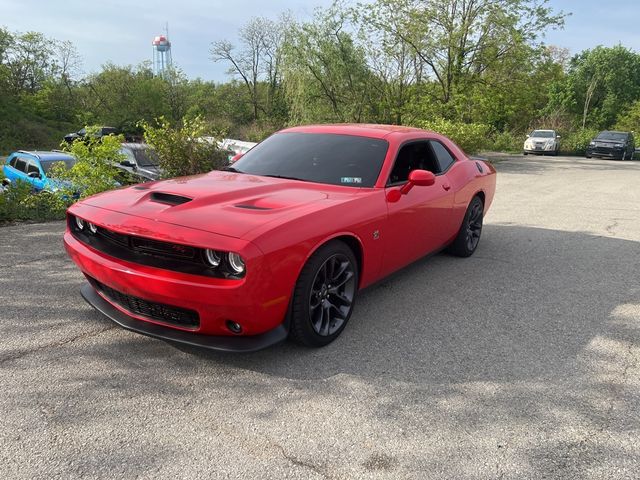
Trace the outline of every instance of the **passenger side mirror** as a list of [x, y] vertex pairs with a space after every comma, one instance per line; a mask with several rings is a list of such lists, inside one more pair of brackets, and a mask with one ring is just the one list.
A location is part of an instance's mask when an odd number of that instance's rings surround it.
[[135, 168], [136, 165], [132, 162], [129, 160], [123, 160], [125, 161], [121, 161], [120, 164], [121, 165], [125, 167]]
[[556, 138], [559, 139], [562, 137], [560, 135], [556, 135]]
[[529, 138], [531, 136], [528, 134], [527, 133], [526, 138]]
[[28, 172], [28, 177], [31, 178], [37, 179], [41, 179], [41, 174], [38, 172], [30, 172], [29, 174]]

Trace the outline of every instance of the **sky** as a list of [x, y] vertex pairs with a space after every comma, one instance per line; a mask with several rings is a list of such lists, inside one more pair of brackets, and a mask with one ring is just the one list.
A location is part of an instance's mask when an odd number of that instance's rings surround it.
[[[235, 43], [238, 29], [252, 17], [261, 16], [276, 19], [280, 13], [289, 10], [297, 19], [309, 19], [313, 14], [314, 8], [330, 6], [332, 0], [154, 0], [110, 0], [98, 1], [76, 0], [0, 0], [0, 25], [12, 31], [39, 31], [51, 38], [73, 41], [83, 60], [83, 72], [87, 74], [99, 70], [101, 65], [110, 62], [120, 65], [136, 65], [152, 58], [151, 41], [155, 35], [164, 34], [164, 24], [168, 22], [174, 64], [190, 77], [221, 82], [227, 80], [226, 65], [209, 60], [210, 42], [225, 39]], [[545, 43], [568, 48], [572, 54], [599, 45], [612, 46], [619, 43], [640, 53], [640, 0], [550, 0], [549, 5], [557, 11], [571, 12], [563, 30], [549, 31], [544, 39]]]

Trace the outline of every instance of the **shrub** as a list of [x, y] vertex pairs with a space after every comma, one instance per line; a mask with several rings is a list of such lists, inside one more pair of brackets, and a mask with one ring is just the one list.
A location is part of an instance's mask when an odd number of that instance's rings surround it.
[[598, 130], [590, 129], [580, 129], [573, 132], [569, 133], [561, 139], [560, 148], [563, 153], [579, 155], [584, 155], [589, 142], [600, 132]]
[[18, 220], [46, 220], [63, 219], [65, 215], [65, 211], [70, 202], [64, 199], [61, 195], [50, 192], [42, 192], [37, 194], [32, 191], [32, 186], [25, 182], [18, 181], [10, 185], [0, 196], [0, 222], [4, 222]]
[[470, 123], [454, 122], [440, 118], [432, 120], [418, 122], [419, 127], [439, 133], [448, 137], [467, 153], [470, 154], [476, 153], [490, 146], [488, 138], [491, 129], [488, 125], [477, 123]]
[[75, 157], [77, 161], [71, 169], [66, 170], [63, 163], [58, 163], [52, 167], [52, 176], [68, 182], [69, 186], [61, 194], [65, 196], [75, 196], [79, 194], [81, 199], [117, 187], [121, 178], [121, 170], [114, 165], [125, 158], [120, 152], [121, 144], [125, 139], [120, 135], [111, 135], [100, 138], [91, 135], [99, 127], [86, 127], [88, 136], [83, 139], [76, 139], [71, 145], [65, 144], [61, 145], [63, 149]]
[[[144, 130], [145, 141], [154, 148], [158, 155], [164, 178], [198, 174], [221, 168], [228, 163], [227, 152], [220, 149], [216, 140], [221, 140], [223, 136], [220, 132], [212, 132], [205, 122], [199, 117], [184, 120], [181, 127], [173, 127], [163, 116], [157, 119], [157, 126], [153, 126], [145, 122], [141, 122], [141, 126]], [[205, 141], [204, 137], [214, 137]]]
[[513, 133], [514, 132], [495, 132], [492, 136], [490, 145], [487, 148], [493, 151], [502, 152], [513, 153], [522, 151], [525, 138], [525, 136]]

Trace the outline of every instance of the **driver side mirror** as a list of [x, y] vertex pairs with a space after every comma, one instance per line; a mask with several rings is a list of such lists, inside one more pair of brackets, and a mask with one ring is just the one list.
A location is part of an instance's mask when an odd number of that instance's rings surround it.
[[408, 178], [408, 180], [400, 189], [388, 191], [387, 200], [391, 202], [396, 202], [400, 199], [401, 195], [406, 195], [415, 186], [430, 186], [434, 184], [436, 179], [435, 175], [431, 171], [417, 169], [410, 172]]
[[40, 179], [42, 178], [40, 173], [38, 172], [32, 172], [28, 173], [28, 175], [29, 178]]
[[244, 156], [244, 153], [239, 153], [235, 155], [230, 159], [229, 163], [232, 164], [234, 163]]
[[125, 161], [121, 161], [120, 164], [121, 165], [125, 167], [135, 168], [136, 165], [132, 162], [129, 160], [123, 160]]

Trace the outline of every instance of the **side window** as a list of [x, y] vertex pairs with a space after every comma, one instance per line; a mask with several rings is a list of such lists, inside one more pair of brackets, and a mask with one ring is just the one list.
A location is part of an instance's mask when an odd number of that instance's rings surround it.
[[427, 141], [418, 141], [402, 146], [397, 156], [391, 173], [389, 177], [388, 184], [394, 184], [406, 182], [411, 171], [417, 169], [427, 170], [437, 174], [439, 170], [437, 162]]
[[27, 164], [27, 174], [33, 173], [37, 173], [40, 174], [40, 171], [38, 165], [33, 161], [29, 161]]
[[15, 168], [19, 171], [25, 173], [26, 173], [27, 169], [27, 162], [24, 158], [20, 157], [19, 156], [16, 160]]
[[17, 161], [17, 157], [13, 157], [9, 163], [10, 166], [16, 168]]
[[438, 141], [432, 140], [431, 144], [439, 166], [439, 171], [442, 172], [446, 171], [454, 162], [455, 160], [454, 158], [444, 145], [443, 145]]
[[136, 162], [137, 164], [134, 154], [130, 149], [126, 148], [122, 148], [120, 151], [121, 154], [125, 155], [126, 158], [123, 160], [132, 162], [135, 166]]

